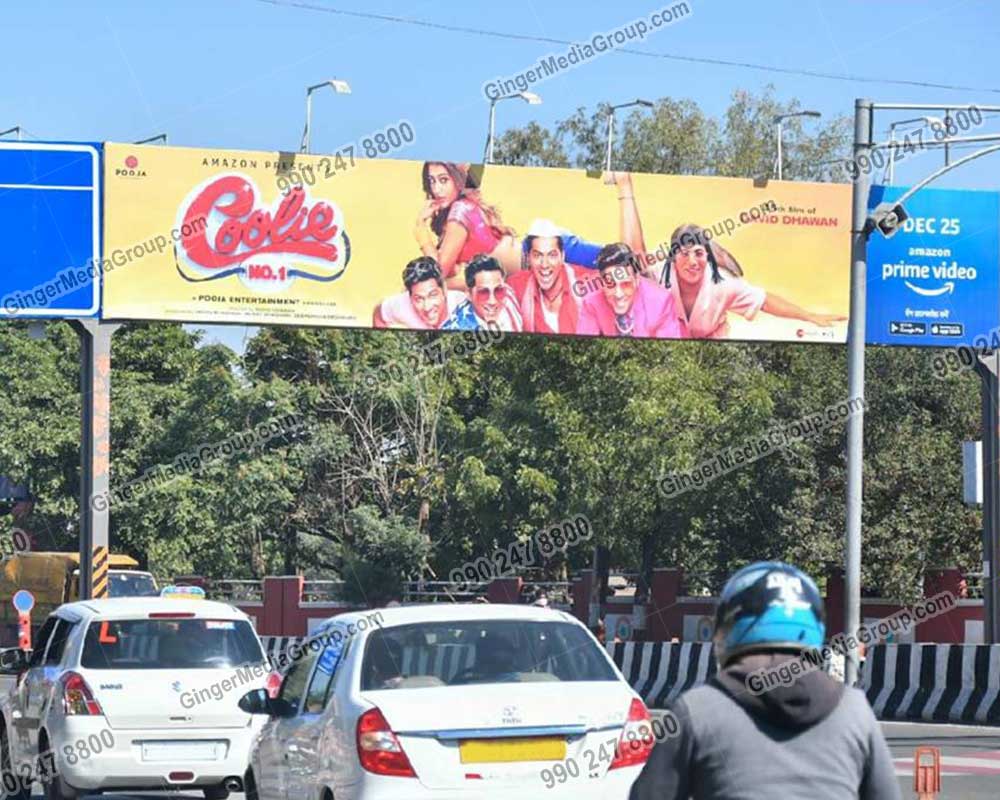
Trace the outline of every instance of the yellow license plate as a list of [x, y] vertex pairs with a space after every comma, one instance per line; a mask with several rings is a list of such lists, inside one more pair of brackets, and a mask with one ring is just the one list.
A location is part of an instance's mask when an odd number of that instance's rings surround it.
[[552, 761], [564, 759], [566, 754], [566, 742], [564, 738], [554, 737], [529, 737], [527, 738], [478, 739], [461, 741], [459, 745], [461, 763], [496, 763], [507, 762]]

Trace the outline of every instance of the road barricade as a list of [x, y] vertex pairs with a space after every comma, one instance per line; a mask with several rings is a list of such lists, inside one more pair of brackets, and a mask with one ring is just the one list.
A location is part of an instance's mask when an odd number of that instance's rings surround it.
[[862, 671], [860, 684], [878, 718], [889, 720], [918, 720], [963, 723], [1000, 723], [1000, 645], [919, 644], [871, 645]]

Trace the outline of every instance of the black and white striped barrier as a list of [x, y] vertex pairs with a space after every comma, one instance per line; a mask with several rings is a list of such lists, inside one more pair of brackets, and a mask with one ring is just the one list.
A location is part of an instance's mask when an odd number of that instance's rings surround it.
[[[868, 648], [859, 683], [878, 719], [1000, 724], [1000, 645], [903, 644], [899, 645], [873, 645]], [[607, 650], [626, 679], [650, 708], [664, 708], [686, 690], [707, 681], [717, 670], [711, 642], [626, 642], [607, 644]], [[414, 672], [453, 672], [456, 667], [470, 662], [473, 653], [456, 649], [446, 657], [447, 663], [431, 667], [424, 654], [414, 654], [407, 666]], [[306, 637], [262, 636], [266, 656], [276, 658], [293, 643], [302, 643]]]
[[869, 647], [860, 682], [877, 717], [881, 719], [1000, 724], [1000, 645], [912, 644], [878, 645]]
[[607, 644], [607, 650], [625, 678], [650, 708], [662, 708], [674, 701], [681, 692], [707, 681], [717, 670], [711, 642], [620, 642]]
[[279, 655], [289, 648], [294, 643], [298, 644], [305, 641], [306, 637], [292, 636], [261, 636], [260, 639], [264, 650], [265, 656], [273, 660], [277, 659]]

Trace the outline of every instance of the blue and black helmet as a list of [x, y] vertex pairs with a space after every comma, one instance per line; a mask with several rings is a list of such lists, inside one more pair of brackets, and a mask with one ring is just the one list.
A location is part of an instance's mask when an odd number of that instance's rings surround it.
[[724, 588], [716, 614], [715, 651], [720, 667], [724, 667], [737, 655], [751, 651], [801, 650], [822, 647], [825, 635], [825, 618], [823, 600], [815, 583], [809, 576], [794, 566], [780, 562], [756, 562], [741, 569], [731, 577]]

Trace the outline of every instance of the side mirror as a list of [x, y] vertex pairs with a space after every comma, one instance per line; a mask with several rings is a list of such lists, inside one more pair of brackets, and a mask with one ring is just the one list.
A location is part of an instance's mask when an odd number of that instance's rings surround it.
[[270, 698], [266, 689], [257, 689], [247, 693], [238, 701], [238, 707], [247, 714], [264, 714], [274, 717], [289, 717], [294, 716], [295, 711], [287, 701]]
[[16, 676], [27, 670], [32, 651], [18, 648], [9, 648], [0, 650], [0, 675]]
[[238, 707], [247, 714], [270, 714], [269, 701], [266, 690], [262, 689], [256, 689], [248, 692], [238, 700]]

